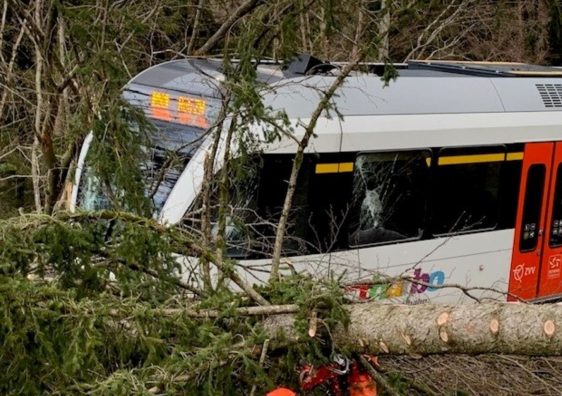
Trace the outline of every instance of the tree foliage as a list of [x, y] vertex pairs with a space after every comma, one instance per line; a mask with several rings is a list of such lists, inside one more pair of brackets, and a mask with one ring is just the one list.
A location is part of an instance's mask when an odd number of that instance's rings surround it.
[[[191, 243], [187, 235], [174, 228], [165, 228], [152, 221], [128, 214], [104, 213], [96, 215], [75, 215], [60, 218], [34, 214], [2, 225], [0, 300], [3, 306], [0, 332], [2, 360], [1, 393], [51, 394], [146, 394], [152, 389], [154, 393], [245, 394], [255, 384], [263, 391], [273, 386], [275, 381], [296, 381], [286, 360], [273, 358], [265, 367], [258, 363], [259, 352], [266, 338], [261, 325], [261, 316], [248, 317], [239, 314], [236, 309], [253, 304], [251, 300], [225, 286], [210, 292], [197, 287], [200, 282], [192, 279], [193, 292], [180, 286], [174, 273], [179, 270], [174, 252], [189, 253]], [[346, 322], [345, 299], [336, 282], [322, 283], [300, 275], [265, 287], [258, 291], [273, 304], [296, 304], [298, 308], [296, 329], [306, 337], [309, 313], [319, 309], [328, 327]], [[325, 358], [324, 347], [318, 338], [302, 344], [289, 345], [290, 353], [297, 360], [320, 361]], [[270, 350], [288, 346], [280, 342]]]

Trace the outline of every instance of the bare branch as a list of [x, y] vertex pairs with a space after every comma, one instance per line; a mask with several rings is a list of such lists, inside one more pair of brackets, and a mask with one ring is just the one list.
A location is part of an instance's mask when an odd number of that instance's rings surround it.
[[286, 195], [276, 234], [272, 260], [272, 266], [271, 270], [270, 281], [276, 280], [279, 275], [279, 270], [282, 247], [285, 236], [289, 214], [292, 204], [292, 200], [297, 184], [297, 178], [303, 160], [304, 152], [314, 132], [317, 122], [324, 111], [329, 107], [331, 99], [337, 90], [343, 83], [345, 79], [352, 71], [362, 58], [363, 54], [359, 52], [356, 58], [341, 69], [340, 73], [334, 80], [323, 96], [312, 114], [309, 123], [305, 126], [304, 135], [299, 143], [293, 162]]
[[208, 54], [211, 49], [225, 36], [228, 31], [236, 22], [262, 4], [265, 0], [247, 0], [234, 11], [213, 35], [196, 51], [195, 51], [194, 55], [199, 56], [203, 55]]

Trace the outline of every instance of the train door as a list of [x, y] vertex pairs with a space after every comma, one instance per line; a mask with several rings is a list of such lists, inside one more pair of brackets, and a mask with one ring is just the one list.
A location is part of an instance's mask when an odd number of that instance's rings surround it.
[[551, 169], [548, 203], [546, 212], [545, 235], [541, 258], [540, 274], [537, 297], [544, 297], [562, 294], [562, 142], [557, 142], [554, 146], [554, 151]]
[[509, 292], [513, 295], [508, 299], [513, 300], [515, 296], [524, 299], [544, 298], [562, 294], [562, 143], [530, 143], [525, 146], [519, 199], [509, 284]]

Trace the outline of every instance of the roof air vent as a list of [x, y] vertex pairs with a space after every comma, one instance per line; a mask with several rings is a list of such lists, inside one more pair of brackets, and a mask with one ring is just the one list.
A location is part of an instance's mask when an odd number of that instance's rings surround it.
[[562, 108], [562, 84], [535, 84], [546, 108]]

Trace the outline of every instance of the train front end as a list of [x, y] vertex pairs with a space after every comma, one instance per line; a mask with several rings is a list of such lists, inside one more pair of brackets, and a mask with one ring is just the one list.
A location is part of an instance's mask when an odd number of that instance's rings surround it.
[[[221, 75], [217, 70], [218, 62], [198, 60], [194, 61], [183, 61], [168, 62], [145, 70], [128, 83], [123, 90], [123, 97], [130, 105], [144, 113], [143, 128], [133, 122], [130, 126], [134, 136], [138, 132], [139, 141], [143, 141], [141, 149], [143, 157], [140, 167], [144, 192], [154, 217], [164, 222], [173, 223], [177, 222], [196, 196], [197, 185], [202, 181], [202, 158], [208, 132], [216, 121], [221, 105], [219, 93]], [[77, 209], [89, 211], [120, 208], [114, 201], [130, 192], [122, 191], [109, 180], [103, 180], [92, 165], [93, 148], [96, 143], [104, 144], [104, 136], [95, 136], [91, 132], [85, 140], [80, 155], [74, 181], [71, 210]], [[191, 183], [182, 183], [190, 186], [191, 191], [174, 191], [181, 177], [193, 179]]]

